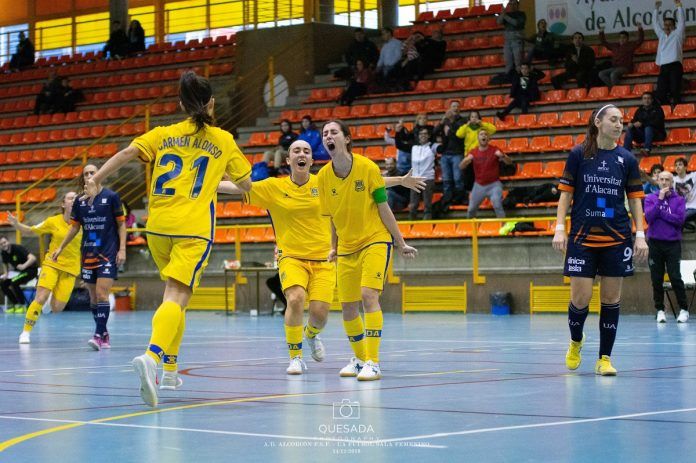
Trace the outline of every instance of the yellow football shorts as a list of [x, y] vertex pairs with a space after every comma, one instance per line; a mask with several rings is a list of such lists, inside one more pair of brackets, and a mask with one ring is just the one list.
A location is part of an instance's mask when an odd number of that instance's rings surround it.
[[212, 242], [198, 238], [177, 238], [152, 234], [148, 234], [148, 247], [163, 280], [170, 278], [174, 279], [194, 289], [198, 286], [202, 274], [207, 265], [211, 250]]
[[362, 300], [362, 286], [382, 291], [391, 252], [391, 244], [385, 243], [377, 243], [368, 246], [357, 252], [346, 256], [338, 256], [337, 263], [337, 278], [339, 302], [353, 302]]
[[303, 287], [306, 291], [308, 295], [307, 301], [319, 301], [331, 304], [333, 301], [336, 282], [336, 269], [334, 264], [324, 261], [315, 261], [298, 259], [290, 257], [283, 257], [278, 264], [281, 283], [283, 291], [295, 285]]
[[41, 273], [38, 280], [37, 286], [47, 289], [52, 293], [54, 299], [61, 302], [67, 302], [70, 298], [76, 280], [76, 276], [66, 272], [44, 264], [41, 269]]

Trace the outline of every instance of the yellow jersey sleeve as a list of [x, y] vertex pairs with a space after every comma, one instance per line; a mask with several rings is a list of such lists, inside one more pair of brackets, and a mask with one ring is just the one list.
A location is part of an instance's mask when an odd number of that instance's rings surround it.
[[244, 194], [243, 199], [244, 203], [256, 206], [265, 209], [269, 209], [276, 199], [275, 193], [277, 190], [274, 185], [276, 178], [272, 177], [256, 182], [254, 182], [250, 191]]
[[52, 234], [54, 231], [54, 225], [51, 217], [38, 224], [31, 227], [31, 230], [35, 233], [40, 235], [47, 234]]
[[330, 173], [327, 169], [331, 169], [331, 163], [329, 163], [321, 169], [317, 175], [318, 179], [319, 200], [320, 215], [325, 216], [332, 216], [329, 210], [328, 201], [328, 193], [329, 189], [327, 185], [327, 173]]
[[139, 159], [144, 162], [152, 162], [156, 156], [158, 148], [158, 143], [161, 137], [160, 130], [160, 126], [153, 129], [133, 140], [132, 145], [136, 146], [140, 151]]
[[230, 177], [230, 181], [237, 183], [248, 179], [251, 175], [251, 165], [248, 160], [243, 154], [236, 143], [231, 134], [228, 149], [231, 154], [228, 160], [226, 168], [226, 172]]

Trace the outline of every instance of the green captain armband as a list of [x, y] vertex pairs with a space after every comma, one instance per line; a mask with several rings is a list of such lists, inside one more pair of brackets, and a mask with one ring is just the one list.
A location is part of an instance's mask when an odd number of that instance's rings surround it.
[[387, 202], [387, 194], [385, 186], [380, 188], [376, 189], [373, 193], [373, 197], [376, 203], [378, 204], [382, 203]]

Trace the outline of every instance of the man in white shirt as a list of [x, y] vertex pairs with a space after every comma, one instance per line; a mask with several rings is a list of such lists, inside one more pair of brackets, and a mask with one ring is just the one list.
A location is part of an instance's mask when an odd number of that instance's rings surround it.
[[412, 176], [421, 177], [425, 179], [426, 187], [421, 193], [411, 190], [410, 194], [409, 211], [409, 220], [416, 220], [421, 197], [422, 195], [424, 206], [424, 211], [423, 220], [432, 220], [432, 198], [434, 189], [435, 171], [435, 160], [438, 144], [432, 144], [430, 141], [430, 131], [426, 128], [421, 128], [417, 134], [418, 140], [418, 145], [407, 140], [408, 136], [407, 132], [403, 129], [398, 132], [395, 137], [397, 149], [411, 152], [411, 162]]
[[683, 71], [682, 59], [685, 36], [685, 15], [681, 0], [674, 0], [676, 10], [676, 19], [671, 17], [664, 17], [662, 26], [659, 20], [658, 12], [662, 4], [662, 0], [656, 0], [653, 15], [653, 27], [658, 39], [658, 45], [656, 57], [656, 63], [660, 69], [657, 84], [656, 96], [660, 104], [664, 105], [669, 104], [675, 105], [681, 103], [681, 91]]
[[696, 229], [694, 222], [696, 219], [696, 172], [687, 173], [687, 159], [682, 157], [676, 160], [674, 166], [676, 174], [674, 177], [674, 186], [676, 191], [686, 199], [686, 209], [684, 229], [688, 231], [695, 231]]
[[376, 69], [379, 79], [386, 81], [393, 77], [394, 73], [398, 70], [397, 65], [400, 61], [402, 56], [402, 42], [399, 40], [393, 37], [393, 29], [386, 27], [382, 29], [382, 38], [384, 43], [380, 51], [380, 54]]

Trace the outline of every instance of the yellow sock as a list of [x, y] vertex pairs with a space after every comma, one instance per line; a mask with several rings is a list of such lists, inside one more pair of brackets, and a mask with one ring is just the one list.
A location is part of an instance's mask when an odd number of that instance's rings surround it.
[[303, 325], [293, 326], [285, 325], [286, 340], [289, 352], [290, 358], [293, 358], [297, 356], [302, 357], [302, 349]]
[[31, 331], [39, 318], [42, 310], [42, 305], [35, 301], [33, 301], [29, 306], [26, 313], [25, 318], [24, 326], [23, 330], [27, 332]]
[[344, 320], [343, 322], [345, 331], [348, 337], [356, 358], [363, 362], [366, 361], [365, 332], [362, 318], [359, 316], [354, 319], [349, 321]]
[[177, 372], [178, 368], [178, 354], [183, 337], [186, 324], [185, 309], [182, 314], [178, 329], [172, 342], [163, 357], [163, 371]]
[[365, 313], [365, 328], [367, 356], [367, 360], [371, 360], [375, 363], [379, 363], [379, 350], [383, 325], [383, 314], [381, 310], [376, 312]]
[[304, 334], [305, 338], [310, 339], [312, 339], [316, 337], [322, 330], [311, 325], [308, 321], [304, 329]]
[[177, 304], [171, 301], [165, 301], [159, 307], [153, 317], [152, 322], [152, 332], [149, 345], [146, 353], [158, 363], [160, 362], [164, 354], [171, 345], [173, 340], [177, 333], [180, 322], [183, 315], [182, 308]]

